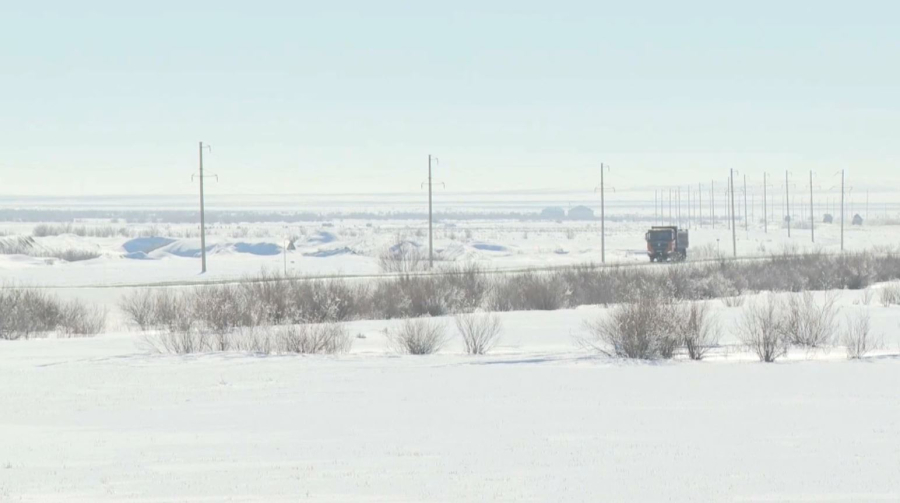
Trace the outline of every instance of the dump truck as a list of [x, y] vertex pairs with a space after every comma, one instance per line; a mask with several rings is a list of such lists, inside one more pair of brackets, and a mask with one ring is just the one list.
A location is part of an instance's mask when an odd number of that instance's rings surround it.
[[687, 249], [689, 245], [689, 234], [687, 230], [679, 228], [675, 226], [653, 226], [646, 234], [647, 250], [651, 262], [676, 261], [684, 261], [687, 257]]

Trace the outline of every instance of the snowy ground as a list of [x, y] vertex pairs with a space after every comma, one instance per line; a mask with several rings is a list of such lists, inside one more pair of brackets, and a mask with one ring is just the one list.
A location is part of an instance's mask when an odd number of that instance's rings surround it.
[[[135, 284], [233, 279], [267, 270], [301, 274], [379, 274], [378, 254], [399, 239], [425, 245], [427, 226], [419, 220], [336, 220], [328, 222], [214, 225], [210, 229], [209, 274], [200, 277], [196, 226], [183, 224], [125, 224], [126, 235], [107, 237], [56, 236], [35, 238], [36, 253], [0, 254], [0, 284], [41, 286], [64, 299], [76, 298], [109, 307], [108, 333], [95, 338], [0, 342], [0, 501], [63, 502], [125, 501], [462, 501], [900, 501], [900, 307], [881, 307], [876, 294], [867, 306], [863, 292], [839, 292], [842, 314], [868, 310], [883, 347], [863, 361], [847, 361], [842, 348], [811, 352], [795, 350], [779, 364], [761, 364], [737, 343], [734, 330], [740, 310], [712, 300], [722, 326], [722, 345], [704, 362], [627, 363], [590, 354], [576, 345], [585, 321], [604, 314], [601, 308], [501, 314], [505, 329], [501, 343], [489, 357], [467, 357], [456, 339], [438, 355], [401, 358], [389, 352], [384, 330], [398, 321], [350, 322], [353, 351], [340, 357], [263, 356], [237, 353], [170, 356], [149, 352], [144, 334], [133, 333], [115, 304]], [[434, 233], [442, 264], [471, 262], [502, 269], [600, 262], [599, 221], [486, 220], [440, 221]], [[809, 231], [752, 225], [736, 234], [739, 256], [814, 250], [837, 252], [840, 247], [839, 225], [820, 225], [813, 245]], [[643, 235], [650, 222], [613, 218], [607, 225], [607, 261], [646, 264]], [[846, 245], [849, 250], [897, 248], [900, 226], [873, 223], [847, 228]], [[692, 225], [692, 259], [731, 255], [731, 232], [721, 223], [716, 227]], [[523, 202], [521, 193], [468, 204], [468, 210], [526, 211], [565, 200], [554, 194]], [[140, 235], [174, 240], [138, 258], [126, 258]], [[63, 249], [94, 250], [99, 258], [69, 263], [40, 254]], [[30, 237], [34, 223], [0, 222], [0, 240]], [[109, 206], [181, 209], [186, 202], [147, 201], [100, 201]], [[338, 200], [315, 202], [330, 211], [359, 209]], [[259, 201], [267, 209], [291, 208], [291, 200]], [[299, 237], [296, 250], [281, 254], [286, 237]], [[417, 198], [399, 207], [421, 209]], [[68, 207], [69, 202], [49, 201], [46, 207]]]
[[900, 497], [900, 327], [900, 307], [864, 306], [861, 292], [844, 292], [839, 301], [842, 311], [869, 310], [875, 332], [884, 338], [884, 349], [864, 361], [848, 362], [840, 348], [810, 353], [795, 351], [780, 364], [760, 364], [734, 343], [734, 324], [740, 310], [712, 302], [722, 322], [723, 346], [705, 362], [629, 363], [610, 360], [576, 348], [583, 321], [603, 314], [600, 308], [502, 314], [505, 328], [502, 343], [490, 357], [464, 357], [456, 340], [437, 356], [395, 356], [388, 351], [383, 330], [393, 322], [351, 322], [350, 332], [359, 335], [350, 354], [339, 357], [260, 356], [235, 353], [178, 357], [148, 353], [142, 335], [122, 332], [89, 339], [15, 341], [0, 344], [0, 499], [4, 501], [719, 501], [897, 501]]
[[[100, 257], [76, 263], [25, 254], [0, 254], [0, 282], [36, 286], [86, 286], [233, 279], [255, 274], [263, 270], [299, 275], [379, 274], [379, 254], [400, 240], [418, 245], [424, 254], [427, 249], [427, 225], [417, 221], [344, 221], [325, 225], [318, 223], [286, 225], [250, 224], [212, 227], [209, 238], [208, 274], [200, 276], [199, 241], [192, 226], [174, 225], [155, 229], [157, 235], [172, 241], [158, 249], [146, 245], [147, 238], [123, 237], [94, 238], [71, 235], [34, 238], [36, 255], [49, 250], [94, 250]], [[465, 221], [440, 223], [434, 233], [439, 267], [474, 262], [491, 269], [539, 268], [601, 261], [600, 222]], [[784, 229], [753, 227], [737, 232], [738, 256], [757, 256], [775, 253], [812, 251], [839, 252], [841, 231], [837, 225], [823, 225], [816, 229], [816, 243], [811, 242], [810, 230], [794, 230], [790, 239]], [[607, 224], [606, 257], [609, 263], [648, 263], [644, 235], [649, 222], [611, 222]], [[847, 250], [895, 249], [900, 243], [900, 225], [876, 225], [846, 228], [845, 241]], [[732, 233], [720, 224], [715, 230], [708, 226], [691, 229], [690, 259], [731, 257]], [[8, 235], [0, 241], [29, 236], [34, 225], [0, 224]], [[297, 236], [296, 249], [283, 253], [286, 237]], [[134, 234], [148, 232], [146, 226], [136, 225], [129, 227]], [[149, 252], [128, 252], [143, 245]]]

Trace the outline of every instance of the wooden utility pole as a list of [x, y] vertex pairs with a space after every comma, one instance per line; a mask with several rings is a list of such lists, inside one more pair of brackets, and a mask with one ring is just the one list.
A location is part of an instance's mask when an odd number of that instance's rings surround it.
[[791, 221], [790, 208], [789, 187], [789, 183], [788, 172], [786, 169], [785, 176], [785, 187], [786, 195], [785, 204], [786, 212], [787, 232], [789, 239], [791, 235]]
[[428, 202], [429, 208], [428, 212], [429, 216], [429, 269], [433, 269], [434, 256], [433, 253], [433, 208], [432, 185], [432, 155], [429, 153], [428, 160]]
[[766, 234], [768, 230], [767, 227], [768, 222], [767, 203], [767, 176], [765, 172], [764, 173], [763, 195], [764, 223], [764, 231]]
[[729, 180], [731, 197], [730, 203], [731, 211], [731, 226], [733, 241], [733, 255], [736, 259], [737, 256], [736, 249], [736, 232], [734, 206], [734, 178], [733, 180], [734, 170], [731, 168]]
[[841, 214], [841, 251], [844, 251], [844, 243], [845, 211], [844, 207], [845, 201], [845, 170], [841, 169], [841, 202], [840, 206]]
[[205, 222], [205, 207], [204, 184], [205, 178], [203, 160], [204, 149], [211, 149], [208, 145], [204, 146], [203, 142], [199, 142], [199, 175], [192, 175], [192, 180], [199, 177], [200, 197], [200, 227], [201, 249], [201, 274], [206, 273], [207, 269]]
[[814, 171], [810, 170], [810, 209], [811, 231], [811, 242], [815, 244], [815, 219], [813, 197], [813, 172]]
[[748, 232], [749, 228], [749, 217], [747, 201], [748, 195], [747, 193], [746, 174], [744, 176], [743, 188], [744, 196], [744, 212], [745, 228], [745, 232]]
[[601, 263], [605, 263], [605, 183], [604, 172], [606, 168], [602, 162], [601, 164], [601, 178], [600, 183], [601, 205]]

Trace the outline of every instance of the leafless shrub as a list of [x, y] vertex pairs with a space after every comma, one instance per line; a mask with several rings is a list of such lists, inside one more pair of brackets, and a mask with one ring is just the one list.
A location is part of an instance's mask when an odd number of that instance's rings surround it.
[[105, 329], [107, 316], [107, 309], [100, 307], [87, 305], [77, 301], [73, 301], [63, 305], [60, 311], [60, 315], [57, 327], [57, 332], [60, 336], [67, 337], [76, 337], [93, 336], [100, 333]]
[[9, 290], [0, 290], [0, 339], [10, 340], [27, 339], [54, 331], [59, 324], [63, 307], [59, 300], [40, 291], [28, 289], [11, 289]]
[[155, 312], [156, 302], [152, 289], [142, 289], [123, 295], [119, 302], [119, 307], [128, 317], [133, 322], [142, 330], [147, 330], [156, 325], [156, 314]]
[[808, 348], [820, 348], [832, 345], [837, 331], [836, 318], [839, 309], [835, 306], [836, 294], [826, 293], [821, 303], [817, 302], [812, 292], [803, 292], [803, 293], [790, 296], [786, 307], [784, 325], [785, 335], [792, 344]]
[[494, 289], [491, 305], [493, 310], [498, 311], [531, 310], [555, 310], [566, 306], [567, 287], [561, 275], [553, 273], [544, 274], [530, 271], [520, 274], [498, 278], [498, 284]]
[[884, 307], [889, 307], [892, 305], [900, 305], [900, 285], [885, 285], [880, 291], [879, 296], [879, 300]]
[[276, 331], [277, 346], [280, 352], [304, 354], [342, 354], [350, 351], [352, 340], [348, 331], [343, 325], [336, 323], [326, 323], [314, 325], [299, 325], [283, 327]]
[[694, 360], [702, 360], [711, 347], [717, 346], [720, 337], [718, 323], [711, 313], [707, 304], [693, 302], [686, 304], [678, 305], [677, 310], [681, 338], [690, 358]]
[[741, 307], [745, 304], [746, 297], [741, 295], [725, 297], [721, 299], [724, 305], [729, 308], [734, 308]]
[[360, 313], [368, 309], [369, 287], [365, 284], [353, 284], [349, 282], [337, 280], [327, 280], [323, 281], [292, 281], [289, 294], [289, 313], [288, 320], [293, 323], [319, 323], [345, 321], [359, 317]]
[[25, 289], [0, 291], [0, 339], [12, 340], [19, 339], [27, 339], [37, 336], [54, 332], [63, 337], [86, 336], [96, 335], [105, 329], [107, 311], [105, 309], [76, 301], [64, 303], [54, 297], [35, 290]]
[[863, 305], [867, 306], [871, 305], [871, 303], [874, 297], [874, 290], [871, 288], [866, 288], [861, 291], [860, 300], [859, 302]]
[[875, 339], [870, 333], [871, 323], [870, 314], [866, 311], [862, 311], [852, 315], [848, 314], [845, 321], [845, 329], [842, 335], [842, 342], [846, 349], [848, 358], [853, 359], [860, 359], [866, 356], [867, 352], [877, 349], [881, 346], [881, 341]]
[[454, 266], [444, 270], [445, 277], [443, 278], [448, 290], [453, 293], [450, 295], [448, 308], [450, 312], [472, 312], [482, 307], [489, 297], [493, 287], [494, 282], [482, 268], [475, 263], [468, 263], [461, 266]]
[[425, 355], [434, 353], [440, 350], [447, 341], [444, 323], [426, 318], [405, 319], [400, 326], [388, 332], [388, 339], [391, 346], [396, 352], [414, 355]]
[[126, 237], [130, 235], [127, 228], [106, 225], [102, 226], [76, 226], [70, 223], [64, 224], [39, 224], [34, 227], [31, 234], [36, 237], [41, 237], [56, 236], [66, 234], [71, 234], [83, 237], [94, 237], [105, 238], [122, 236]]
[[29, 236], [12, 236], [10, 237], [4, 237], [0, 238], [0, 254], [9, 255], [31, 255], [39, 248], [34, 239]]
[[246, 290], [234, 285], [215, 285], [192, 290], [185, 302], [185, 308], [191, 311], [194, 320], [216, 334], [226, 334], [239, 327], [251, 327], [259, 325], [264, 319], [261, 304], [243, 294]]
[[382, 272], [403, 273], [414, 272], [424, 270], [427, 263], [427, 256], [421, 249], [417, 243], [398, 240], [397, 243], [383, 251], [379, 256], [379, 265]]
[[69, 248], [71, 249], [50, 250], [46, 250], [33, 254], [33, 256], [48, 258], [57, 258], [69, 262], [75, 262], [95, 259], [101, 256], [100, 252], [93, 250], [88, 250]]
[[672, 305], [655, 298], [645, 298], [615, 306], [604, 316], [596, 320], [584, 323], [589, 336], [578, 340], [581, 345], [610, 356], [638, 359], [651, 359], [670, 358], [678, 345], [677, 322], [673, 323], [674, 313]]
[[762, 301], [752, 303], [745, 307], [738, 325], [738, 335], [742, 343], [754, 352], [762, 362], [773, 362], [778, 358], [785, 355], [790, 345], [790, 338], [786, 336], [784, 307], [774, 294], [770, 294]]
[[154, 293], [154, 313], [155, 319], [154, 326], [160, 328], [173, 332], [192, 332], [197, 325], [192, 304], [187, 292], [174, 292], [167, 290], [159, 290]]
[[463, 339], [467, 354], [472, 355], [483, 355], [490, 351], [496, 344], [502, 331], [502, 323], [500, 319], [496, 314], [490, 313], [477, 313], [473, 314], [461, 314], [454, 317], [456, 327]]
[[168, 353], [181, 355], [212, 351], [211, 342], [212, 338], [210, 333], [204, 330], [195, 328], [179, 329], [166, 328], [156, 333], [145, 336], [145, 340], [151, 348], [161, 353]]

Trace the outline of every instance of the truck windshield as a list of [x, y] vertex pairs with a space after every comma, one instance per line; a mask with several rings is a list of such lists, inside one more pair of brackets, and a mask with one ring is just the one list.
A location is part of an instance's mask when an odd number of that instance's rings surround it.
[[670, 241], [674, 238], [671, 230], [652, 230], [648, 232], [648, 241]]

